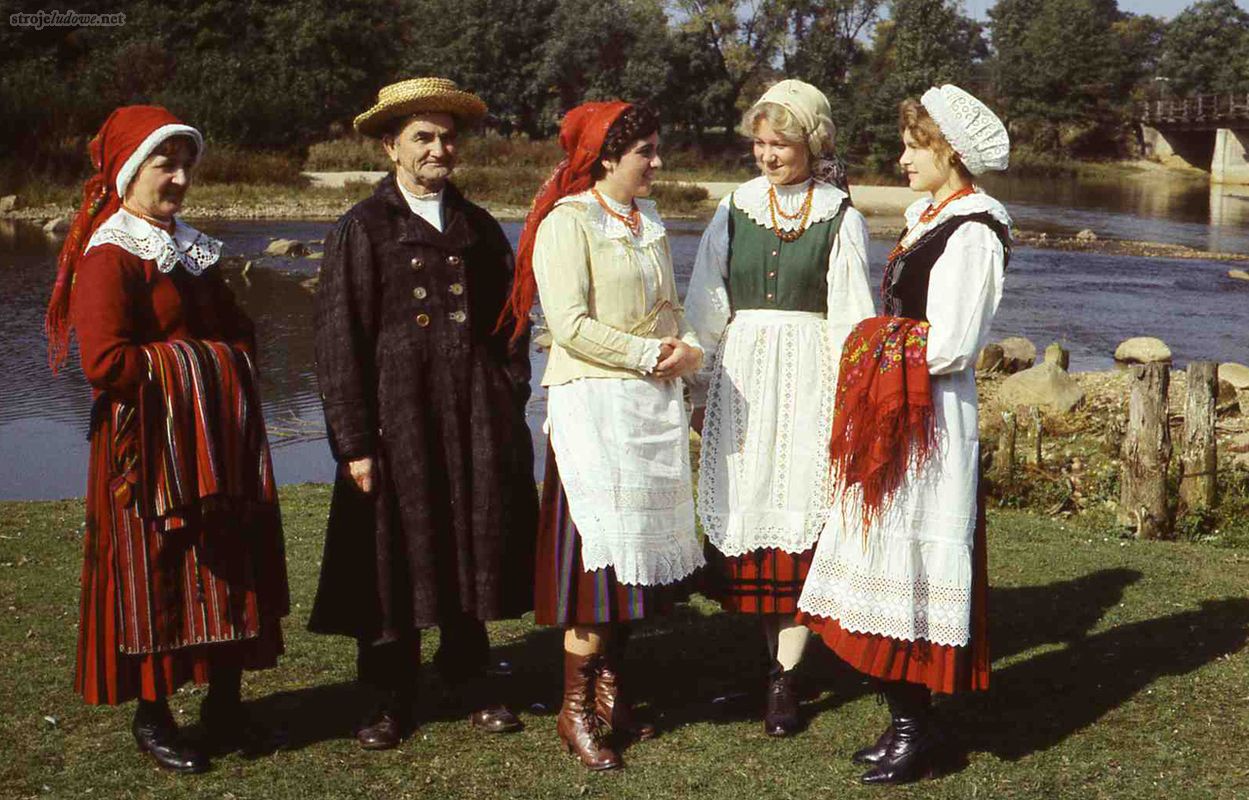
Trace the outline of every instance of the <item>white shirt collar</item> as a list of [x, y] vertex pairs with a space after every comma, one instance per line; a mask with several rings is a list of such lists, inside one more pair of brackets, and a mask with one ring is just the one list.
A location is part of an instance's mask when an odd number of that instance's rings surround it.
[[[646, 198], [635, 198], [641, 218], [641, 230], [636, 238], [623, 222], [605, 211], [591, 192], [587, 190], [581, 193], [560, 198], [556, 204], [577, 203], [585, 206], [589, 224], [607, 238], [618, 239], [634, 243], [640, 247], [646, 247], [666, 236], [666, 231], [655, 202]], [[604, 196], [604, 201], [617, 213], [627, 216], [631, 209]]]
[[110, 217], [93, 233], [83, 253], [100, 244], [113, 244], [142, 259], [155, 261], [158, 271], [169, 274], [179, 264], [189, 273], [197, 276], [219, 260], [222, 242], [200, 232], [176, 217], [172, 234], [121, 208]]
[[918, 233], [929, 230], [955, 216], [963, 216], [983, 212], [987, 212], [1004, 225], [1008, 231], [1012, 228], [1012, 221], [1005, 207], [998, 201], [987, 194], [977, 185], [974, 193], [954, 200], [944, 207], [932, 221], [920, 223], [920, 217], [923, 212], [933, 205], [931, 198], [922, 198], [912, 203], [904, 212], [907, 225], [907, 239], [913, 239]]
[[412, 212], [424, 219], [441, 232], [443, 228], [442, 202], [445, 189], [432, 194], [420, 195], [411, 192], [396, 179], [396, 184]]
[[[739, 186], [733, 193], [733, 203], [754, 222], [762, 227], [772, 229], [772, 220], [769, 195], [773, 185], [764, 177], [760, 176]], [[810, 226], [834, 217], [840, 209], [847, 196], [845, 192], [823, 181], [815, 181], [815, 189], [812, 195], [811, 213], [805, 224]], [[811, 180], [796, 184], [775, 186], [777, 201], [782, 211], [791, 216], [797, 214], [805, 199]], [[804, 223], [802, 218], [789, 219], [777, 214], [776, 222], [779, 228], [786, 231], [798, 230]]]

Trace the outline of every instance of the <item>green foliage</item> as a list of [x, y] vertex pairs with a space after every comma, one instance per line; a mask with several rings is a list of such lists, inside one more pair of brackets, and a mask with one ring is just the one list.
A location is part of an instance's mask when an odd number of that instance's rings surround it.
[[1162, 76], [1168, 80], [1172, 92], [1179, 95], [1198, 93], [1249, 92], [1249, 13], [1237, 6], [1235, 0], [1203, 0], [1194, 3], [1174, 18], [1167, 27], [1163, 41], [1162, 54], [1158, 68]]

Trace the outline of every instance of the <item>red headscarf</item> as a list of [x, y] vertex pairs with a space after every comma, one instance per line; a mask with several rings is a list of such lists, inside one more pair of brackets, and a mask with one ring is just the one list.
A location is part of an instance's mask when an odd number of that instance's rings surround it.
[[497, 329], [504, 329], [510, 320], [514, 326], [512, 340], [519, 338], [527, 327], [536, 289], [532, 260], [538, 226], [561, 198], [588, 190], [592, 186], [591, 167], [599, 159], [606, 135], [613, 124], [632, 105], [621, 101], [585, 103], [570, 110], [563, 119], [560, 130], [560, 143], [566, 155], [536, 194], [522, 229], [518, 248], [512, 294], [499, 319]]
[[202, 135], [193, 128], [184, 124], [166, 109], [156, 106], [125, 106], [113, 111], [90, 143], [89, 152], [95, 173], [84, 185], [83, 200], [59, 253], [56, 278], [45, 318], [45, 330], [48, 340], [50, 368], [55, 372], [67, 357], [69, 344], [69, 306], [75, 268], [85, 246], [96, 229], [119, 209], [126, 189], [144, 160], [166, 140], [175, 136], [188, 136], [197, 143], [196, 161], [203, 155]]

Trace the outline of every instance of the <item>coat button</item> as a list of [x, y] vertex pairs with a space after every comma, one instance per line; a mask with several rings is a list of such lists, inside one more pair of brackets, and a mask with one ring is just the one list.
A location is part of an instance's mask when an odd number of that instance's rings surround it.
[[767, 274], [769, 278], [775, 278], [777, 274], [775, 271], [771, 271]]
[[458, 283], [454, 283], [449, 286], [449, 290], [451, 294], [459, 296], [463, 294], [464, 288], [462, 284]]
[[415, 270], [421, 270], [424, 266], [424, 261], [420, 258], [412, 258], [410, 264], [411, 262], [411, 267]]
[[771, 256], [775, 257], [778, 256], [778, 252], [777, 250], [773, 250], [772, 252], [771, 250]]
[[418, 286], [413, 289], [413, 297], [419, 300], [427, 298], [427, 291], [423, 286]]
[[770, 300], [774, 299], [774, 294], [770, 292], [766, 294], [766, 299]]
[[431, 320], [428, 314], [424, 313], [416, 314], [415, 320], [416, 324], [421, 327], [425, 327], [429, 325]]
[[452, 266], [458, 267], [462, 263], [462, 259], [456, 255], [452, 255], [447, 257], [447, 263]]
[[456, 310], [449, 315], [451, 320], [458, 323], [462, 323], [466, 321], [467, 315], [463, 310]]

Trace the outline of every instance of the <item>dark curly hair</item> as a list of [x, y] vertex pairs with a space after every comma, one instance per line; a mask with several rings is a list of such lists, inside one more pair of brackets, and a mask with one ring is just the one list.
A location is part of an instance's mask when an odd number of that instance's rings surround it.
[[634, 104], [624, 111], [615, 121], [609, 129], [597, 160], [591, 166], [591, 176], [595, 181], [600, 180], [606, 175], [601, 160], [618, 160], [640, 140], [645, 139], [660, 129], [660, 117], [658, 112], [647, 104]]

